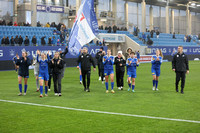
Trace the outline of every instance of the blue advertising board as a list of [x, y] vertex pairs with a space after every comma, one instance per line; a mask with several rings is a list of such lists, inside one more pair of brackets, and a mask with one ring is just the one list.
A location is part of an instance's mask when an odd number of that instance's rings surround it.
[[[155, 54], [157, 49], [161, 49], [164, 56], [165, 55], [173, 55], [173, 53], [177, 53], [178, 46], [148, 46], [148, 47], [147, 51], [149, 55], [153, 55]], [[188, 47], [183, 47], [183, 52], [188, 55], [200, 55], [200, 47], [196, 46], [197, 47], [191, 46], [186, 46]]]
[[[36, 51], [39, 50], [42, 52], [47, 53], [49, 49], [50, 54], [54, 55], [54, 53], [60, 49], [63, 51], [65, 50], [65, 46], [36, 46], [38, 47], [34, 46], [9, 46], [7, 47], [0, 47], [0, 61], [12, 60], [12, 59], [16, 54], [17, 53], [18, 53], [20, 57], [22, 55], [20, 54], [24, 51], [26, 51], [28, 54], [28, 56], [31, 60], [33, 55], [36, 55]], [[97, 52], [98, 52], [101, 47], [99, 46], [89, 46], [91, 47], [86, 47], [88, 48], [88, 52], [94, 57]], [[74, 56], [69, 53], [64, 57], [69, 58], [77, 58], [77, 56]], [[107, 48], [108, 47], [103, 47], [106, 52]]]
[[64, 13], [64, 7], [56, 6], [40, 5], [36, 5], [38, 6], [36, 7], [38, 12], [42, 12], [53, 13]]

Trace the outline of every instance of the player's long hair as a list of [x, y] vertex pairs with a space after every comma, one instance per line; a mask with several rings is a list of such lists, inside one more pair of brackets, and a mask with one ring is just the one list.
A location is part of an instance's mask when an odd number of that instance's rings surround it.
[[159, 49], [160, 55], [162, 58], [164, 57], [161, 49]]

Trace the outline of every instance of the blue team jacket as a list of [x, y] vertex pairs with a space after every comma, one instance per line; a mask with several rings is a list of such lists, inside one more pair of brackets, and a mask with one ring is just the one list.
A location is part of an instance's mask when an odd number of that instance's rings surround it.
[[31, 61], [27, 56], [27, 60], [25, 61], [23, 57], [19, 57], [21, 58], [16, 60], [16, 65], [18, 65], [19, 66], [18, 75], [23, 76], [29, 76], [29, 66], [31, 65]]

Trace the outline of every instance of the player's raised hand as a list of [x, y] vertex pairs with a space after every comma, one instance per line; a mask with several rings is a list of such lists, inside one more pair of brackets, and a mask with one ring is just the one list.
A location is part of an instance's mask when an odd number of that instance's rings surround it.
[[52, 60], [52, 64], [54, 64], [54, 60], [52, 58], [51, 62]]

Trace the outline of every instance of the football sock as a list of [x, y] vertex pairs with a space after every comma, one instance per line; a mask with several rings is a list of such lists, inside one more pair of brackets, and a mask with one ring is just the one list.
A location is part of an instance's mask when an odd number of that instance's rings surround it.
[[48, 90], [47, 86], [45, 86], [45, 94], [47, 94]]
[[80, 75], [80, 81], [82, 81], [82, 75]]
[[26, 93], [28, 85], [24, 85], [24, 93]]
[[40, 93], [42, 96], [43, 92], [43, 86], [40, 86]]
[[158, 80], [154, 81], [156, 82], [156, 89], [158, 86]]
[[111, 82], [111, 88], [113, 91], [114, 83], [114, 82]]
[[106, 90], [108, 90], [108, 82], [105, 82]]
[[153, 80], [153, 87], [155, 87], [156, 80]]
[[39, 87], [39, 79], [36, 79], [36, 84], [38, 90]]
[[22, 84], [19, 84], [19, 90], [21, 94], [22, 92]]
[[135, 86], [136, 85], [132, 85], [132, 90], [134, 90]]
[[131, 88], [131, 83], [127, 84], [129, 85], [129, 88]]

